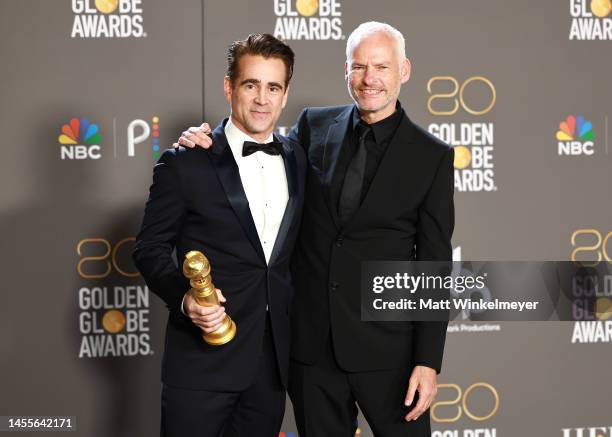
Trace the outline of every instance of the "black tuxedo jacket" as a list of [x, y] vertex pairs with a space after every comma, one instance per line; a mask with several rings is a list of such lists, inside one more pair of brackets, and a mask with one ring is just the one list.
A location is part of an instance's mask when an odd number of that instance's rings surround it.
[[367, 260], [433, 260], [450, 261], [452, 257], [451, 237], [454, 225], [453, 186], [453, 150], [404, 117], [387, 149], [361, 207], [347, 224], [342, 226], [337, 214], [343, 176], [334, 171], [339, 155], [346, 146], [353, 106], [306, 108], [288, 136], [304, 146], [309, 162], [306, 186], [306, 201], [300, 234], [293, 261], [293, 277], [296, 288], [293, 310], [292, 358], [310, 365], [317, 361], [331, 332], [335, 354], [340, 366], [348, 372], [407, 367], [421, 364], [440, 370], [446, 331], [447, 322], [361, 322], [360, 317], [360, 276], [361, 262]]
[[[268, 304], [281, 381], [286, 385], [288, 368], [290, 335], [289, 310], [293, 293], [289, 265], [301, 218], [306, 160], [302, 149], [287, 138], [275, 137], [283, 143], [282, 155], [286, 172], [289, 198], [270, 261], [267, 265], [233, 155], [224, 133], [227, 119], [212, 132], [213, 146], [210, 150], [178, 148], [165, 151], [154, 168], [153, 180], [141, 230], [137, 239], [133, 258], [150, 289], [164, 300], [169, 310], [162, 375], [163, 382], [173, 387], [231, 392], [243, 390], [253, 381], [261, 351]], [[237, 324], [237, 335], [232, 341], [222, 346], [210, 346], [203, 341], [200, 330], [181, 311], [182, 298], [190, 287], [181, 270], [185, 254], [192, 249], [202, 251], [210, 261], [213, 282], [227, 298], [226, 311]], [[179, 267], [174, 261], [172, 255], [175, 248]]]

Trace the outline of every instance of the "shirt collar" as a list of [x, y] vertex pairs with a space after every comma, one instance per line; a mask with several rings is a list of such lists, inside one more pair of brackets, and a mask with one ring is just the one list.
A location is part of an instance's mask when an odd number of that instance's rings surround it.
[[361, 120], [359, 112], [356, 106], [354, 107], [353, 114], [353, 129], [355, 129], [358, 123], [361, 123], [371, 127], [374, 137], [375, 142], [379, 144], [380, 143], [390, 139], [393, 136], [403, 117], [404, 111], [398, 99], [396, 102], [396, 109], [394, 113], [384, 119], [372, 124], [368, 124]]
[[[224, 128], [224, 131], [229, 145], [236, 160], [237, 161], [243, 158], [242, 154], [243, 144], [245, 141], [258, 142], [238, 128], [232, 121], [231, 115]], [[273, 141], [273, 134], [271, 133], [268, 138], [263, 142], [266, 143]]]

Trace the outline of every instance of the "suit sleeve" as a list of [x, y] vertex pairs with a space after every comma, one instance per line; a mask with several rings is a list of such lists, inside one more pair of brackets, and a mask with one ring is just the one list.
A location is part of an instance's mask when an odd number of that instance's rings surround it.
[[180, 186], [179, 176], [176, 167], [176, 151], [168, 150], [163, 154], [154, 168], [153, 179], [145, 209], [144, 217], [141, 229], [137, 237], [133, 257], [136, 265], [150, 289], [164, 301], [170, 311], [180, 311], [183, 296], [189, 288], [189, 282], [179, 270], [172, 256], [180, 228], [185, 215], [185, 207]]
[[[451, 239], [454, 227], [454, 203], [453, 199], [454, 191], [454, 151], [451, 147], [444, 155], [439, 165], [431, 187], [423, 203], [419, 209], [416, 244], [416, 260], [421, 261], [452, 261], [452, 250]], [[433, 322], [415, 322], [414, 343], [413, 350], [415, 365], [423, 365], [434, 369], [439, 373], [441, 369], [447, 325], [447, 321]]]

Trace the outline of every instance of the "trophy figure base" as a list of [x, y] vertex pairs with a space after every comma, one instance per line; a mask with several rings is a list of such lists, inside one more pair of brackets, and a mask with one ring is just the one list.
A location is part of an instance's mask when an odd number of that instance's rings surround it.
[[226, 344], [233, 339], [236, 333], [236, 323], [229, 317], [227, 315], [221, 327], [211, 333], [202, 335], [205, 342], [209, 344], [214, 346]]

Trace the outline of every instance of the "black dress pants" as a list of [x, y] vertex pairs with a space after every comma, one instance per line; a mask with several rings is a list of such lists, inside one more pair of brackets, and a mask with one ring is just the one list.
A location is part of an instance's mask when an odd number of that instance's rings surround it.
[[266, 328], [261, 356], [259, 358], [257, 375], [251, 386], [241, 392], [218, 392], [170, 387], [164, 384], [162, 391], [161, 437], [278, 437], [285, 409], [286, 393], [280, 381], [278, 367], [269, 324], [268, 321]]
[[404, 417], [416, 403], [418, 399], [414, 400], [411, 407], [405, 407], [404, 402], [411, 370], [408, 366], [404, 368], [361, 372], [349, 372], [342, 370], [338, 365], [329, 339], [324, 352], [316, 364], [308, 365], [292, 360], [290, 369], [289, 392], [292, 401], [300, 437], [354, 437], [357, 425], [358, 404], [376, 437], [423, 437], [431, 435], [429, 409], [415, 421], [406, 422]]

